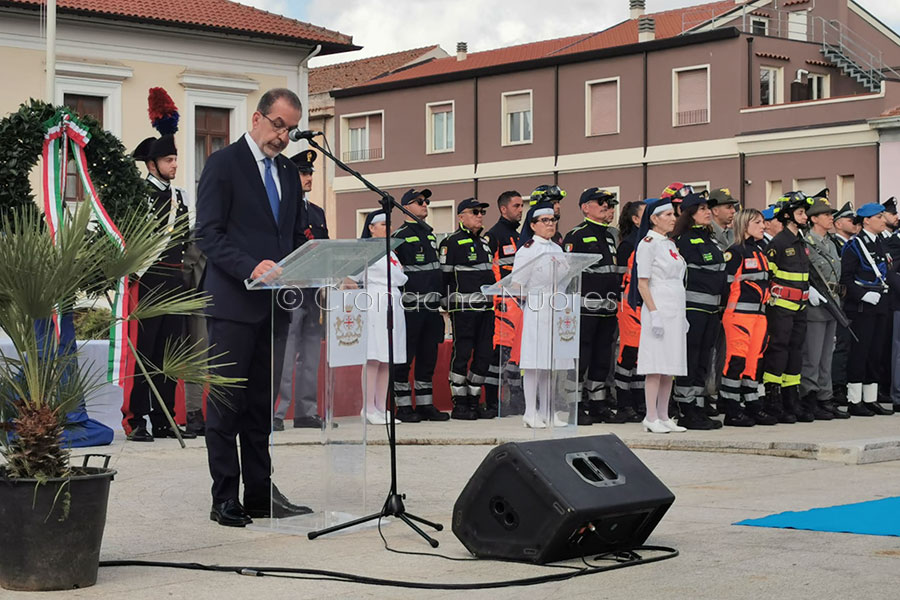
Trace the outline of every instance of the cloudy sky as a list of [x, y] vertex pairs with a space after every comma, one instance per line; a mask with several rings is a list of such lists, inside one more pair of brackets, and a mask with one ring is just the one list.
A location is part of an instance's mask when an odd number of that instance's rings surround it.
[[[363, 51], [313, 61], [313, 66], [339, 61], [350, 60], [439, 43], [447, 52], [454, 53], [457, 41], [466, 41], [470, 52], [600, 30], [628, 17], [628, 0], [519, 0], [515, 3], [478, 0], [455, 0], [451, 2], [436, 0], [260, 0], [238, 0], [243, 3], [352, 35], [356, 44], [363, 46]], [[864, 7], [896, 31], [900, 32], [900, 0], [856, 0]], [[647, 12], [656, 12], [672, 8], [700, 4], [703, 0], [647, 0]]]

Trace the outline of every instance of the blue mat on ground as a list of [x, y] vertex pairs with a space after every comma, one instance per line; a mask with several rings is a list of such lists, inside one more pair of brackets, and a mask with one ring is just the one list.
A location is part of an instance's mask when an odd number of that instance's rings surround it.
[[802, 511], [790, 511], [755, 519], [747, 519], [733, 524], [737, 525], [846, 533], [900, 537], [900, 496], [883, 499]]

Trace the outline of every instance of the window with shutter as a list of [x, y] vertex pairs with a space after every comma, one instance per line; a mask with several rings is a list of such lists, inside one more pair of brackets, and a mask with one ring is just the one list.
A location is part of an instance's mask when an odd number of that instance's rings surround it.
[[675, 90], [674, 125], [679, 126], [703, 124], [709, 122], [709, 74], [708, 67], [681, 69], [675, 71]]
[[522, 92], [512, 92], [503, 94], [502, 98], [504, 118], [503, 127], [503, 145], [512, 145], [532, 142], [532, 94], [530, 90]]
[[606, 80], [587, 83], [587, 93], [586, 98], [588, 102], [586, 135], [592, 136], [614, 134], [619, 133], [619, 80], [617, 78], [612, 80]]

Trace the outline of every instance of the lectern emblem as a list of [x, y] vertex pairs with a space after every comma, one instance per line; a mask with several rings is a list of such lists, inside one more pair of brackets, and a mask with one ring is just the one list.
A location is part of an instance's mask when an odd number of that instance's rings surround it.
[[363, 330], [363, 320], [360, 314], [353, 315], [353, 304], [344, 305], [344, 314], [335, 318], [335, 335], [338, 342], [341, 346], [352, 346], [360, 342]]
[[563, 315], [558, 318], [558, 326], [557, 326], [559, 338], [562, 342], [569, 342], [573, 340], [577, 332], [577, 321], [571, 308], [566, 308]]

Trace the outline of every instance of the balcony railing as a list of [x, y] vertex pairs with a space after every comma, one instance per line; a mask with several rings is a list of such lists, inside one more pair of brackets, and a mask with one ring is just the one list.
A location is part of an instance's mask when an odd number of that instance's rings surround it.
[[709, 112], [707, 108], [699, 109], [676, 112], [676, 126], [691, 125], [709, 123]]
[[346, 162], [376, 160], [383, 158], [383, 153], [382, 148], [372, 148], [347, 151], [343, 153], [343, 160]]

